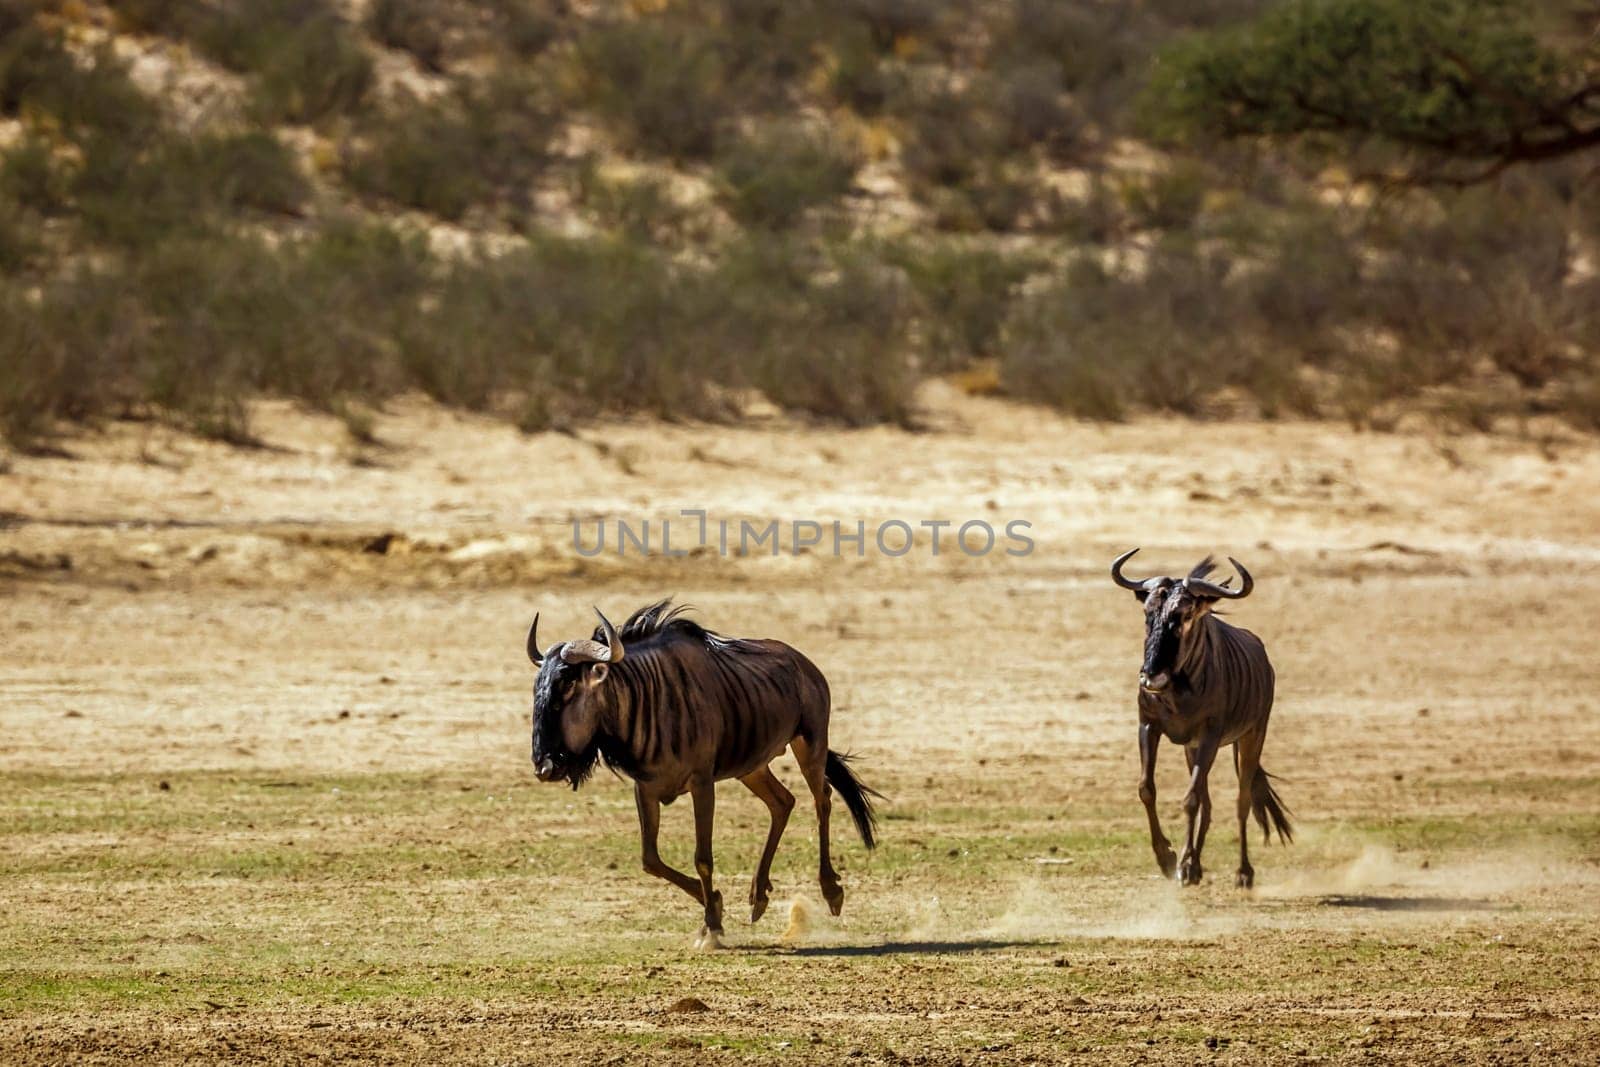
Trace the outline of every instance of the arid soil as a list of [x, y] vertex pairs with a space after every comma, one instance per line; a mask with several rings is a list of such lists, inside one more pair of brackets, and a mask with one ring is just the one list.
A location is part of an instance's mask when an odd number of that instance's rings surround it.
[[[1600, 457], [1592, 439], [1358, 434], [1330, 424], [1086, 423], [932, 387], [930, 431], [818, 429], [781, 420], [738, 428], [623, 422], [540, 436], [410, 402], [378, 417], [376, 443], [352, 443], [338, 421], [268, 404], [254, 422], [267, 447], [240, 450], [129, 422], [61, 440], [63, 456], [12, 456], [0, 481], [0, 831], [0, 1062], [171, 1060], [569, 1063], [1592, 1062], [1600, 1040]], [[833, 740], [884, 795], [881, 848], [869, 856], [840, 817], [832, 836], [849, 894], [841, 920], [829, 917], [815, 885], [816, 825], [790, 758], [776, 769], [801, 798], [774, 870], [778, 899], [755, 927], [742, 912], [766, 810], [734, 782], [718, 791], [718, 879], [730, 906], [725, 951], [696, 953], [697, 906], [639, 870], [631, 789], [604, 773], [579, 793], [535, 782], [528, 762], [531, 676], [522, 641], [536, 609], [546, 642], [587, 633], [595, 604], [614, 618], [671, 593], [717, 630], [789, 640], [821, 665], [835, 689]], [[1105, 576], [1110, 557], [1138, 544], [1133, 572], [1185, 570], [1207, 552], [1237, 556], [1255, 572], [1256, 593], [1229, 616], [1265, 638], [1280, 686], [1265, 758], [1297, 820], [1293, 845], [1251, 843], [1258, 889], [1237, 891], [1232, 766], [1219, 759], [1205, 885], [1187, 891], [1159, 878], [1135, 793], [1134, 692], [1141, 636], [1138, 606]], [[673, 521], [674, 548], [696, 532], [680, 508], [727, 520], [867, 523], [868, 552], [730, 553], [580, 555], [598, 523]], [[988, 521], [1003, 539], [981, 557], [921, 540], [898, 559], [877, 553], [870, 531], [892, 520]], [[1184, 761], [1167, 747], [1159, 781], [1169, 835], [1180, 829]], [[688, 868], [692, 824], [685, 803], [665, 813], [664, 856]], [[1003, 529], [1027, 521], [1032, 553], [1006, 556]]]

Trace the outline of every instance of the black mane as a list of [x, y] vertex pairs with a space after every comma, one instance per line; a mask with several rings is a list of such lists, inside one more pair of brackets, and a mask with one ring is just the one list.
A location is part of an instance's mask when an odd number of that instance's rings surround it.
[[[679, 634], [697, 640], [716, 635], [685, 615], [692, 608], [687, 605], [672, 606], [671, 597], [666, 597], [633, 612], [618, 631], [625, 644], [659, 635]], [[594, 640], [604, 642], [603, 630], [597, 626], [593, 635]]]

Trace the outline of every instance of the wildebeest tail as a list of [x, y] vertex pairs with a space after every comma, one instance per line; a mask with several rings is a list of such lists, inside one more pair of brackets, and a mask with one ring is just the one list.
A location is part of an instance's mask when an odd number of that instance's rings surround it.
[[882, 798], [881, 794], [864, 785], [848, 765], [851, 757], [828, 750], [825, 767], [825, 778], [848, 808], [863, 841], [868, 849], [875, 848], [876, 816], [870, 798]]
[[1256, 820], [1261, 827], [1266, 841], [1270, 842], [1273, 828], [1277, 831], [1281, 843], [1292, 842], [1292, 828], [1289, 812], [1271, 784], [1275, 778], [1258, 765], [1252, 787], [1253, 812]]

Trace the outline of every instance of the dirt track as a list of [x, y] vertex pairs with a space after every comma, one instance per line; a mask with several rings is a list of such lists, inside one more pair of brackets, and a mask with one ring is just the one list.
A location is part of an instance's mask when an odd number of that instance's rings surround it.
[[[619, 1062], [725, 1060], [1016, 1063], [1057, 1059], [1587, 1061], [1600, 1035], [1600, 660], [1600, 454], [1591, 443], [1358, 435], [1330, 425], [1223, 425], [1154, 421], [1101, 428], [934, 390], [935, 432], [615, 425], [540, 437], [410, 404], [379, 420], [380, 446], [350, 446], [334, 422], [272, 407], [257, 420], [270, 449], [235, 451], [132, 424], [66, 442], [75, 459], [17, 458], [0, 481], [0, 632], [6, 870], [0, 877], [0, 1059], [182, 1057]], [[576, 795], [531, 779], [524, 627], [536, 608], [550, 641], [669, 592], [696, 605], [708, 626], [790, 640], [823, 666], [836, 688], [835, 738], [888, 797], [882, 849], [870, 858], [834, 824], [849, 894], [842, 923], [827, 919], [814, 885], [815, 823], [798, 808], [774, 871], [780, 897], [807, 912], [785, 938], [786, 902], [755, 927], [731, 921], [727, 953], [692, 954], [695, 907], [638, 872], [630, 791], [607, 776]], [[1259, 582], [1232, 618], [1264, 635], [1279, 670], [1279, 699], [1264, 757], [1299, 819], [1293, 847], [1254, 847], [1258, 892], [1233, 890], [1234, 828], [1220, 816], [1207, 845], [1209, 884], [1185, 893], [1157, 878], [1134, 791], [1132, 692], [1140, 635], [1136, 606], [1105, 579], [1105, 562], [1131, 543], [1145, 546], [1136, 567], [1185, 568], [1210, 550], [1240, 556]], [[690, 506], [730, 519], [1030, 521], [1031, 556], [794, 557], [581, 558], [570, 543], [573, 517], [661, 521]], [[731, 904], [743, 898], [765, 816], [756, 800], [726, 785], [718, 811], [719, 882]], [[1182, 759], [1169, 748], [1159, 785], [1170, 832], [1179, 817]], [[674, 806], [663, 830], [668, 861], [687, 864], [690, 820]], [[691, 995], [708, 1011], [667, 1010]]]

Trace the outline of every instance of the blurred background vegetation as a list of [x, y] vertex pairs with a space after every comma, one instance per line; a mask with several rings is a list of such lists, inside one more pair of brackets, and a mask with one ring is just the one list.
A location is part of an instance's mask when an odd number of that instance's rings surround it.
[[680, 418], [741, 419], [756, 401], [844, 424], [917, 423], [916, 386], [930, 376], [1103, 420], [1151, 409], [1202, 417], [1321, 417], [1382, 429], [1414, 417], [1477, 430], [1542, 421], [1600, 430], [1600, 4], [1487, 0], [593, 0], [128, 0], [0, 0], [0, 433], [19, 447], [40, 447], [64, 423], [154, 417], [248, 444], [250, 397], [279, 394], [339, 415], [359, 438], [385, 400], [413, 390], [538, 431], [626, 410]]

